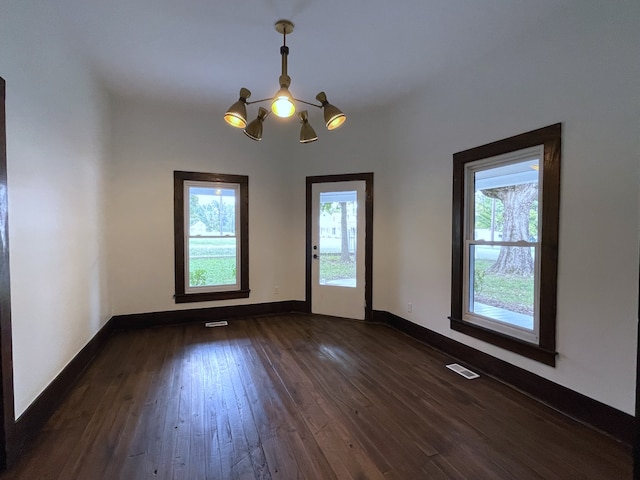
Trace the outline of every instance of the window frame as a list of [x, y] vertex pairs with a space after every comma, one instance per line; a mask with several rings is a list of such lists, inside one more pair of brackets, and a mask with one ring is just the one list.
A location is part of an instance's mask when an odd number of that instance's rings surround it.
[[[527, 241], [510, 242], [503, 239], [488, 241], [475, 238], [476, 216], [475, 208], [476, 202], [476, 182], [475, 175], [480, 172], [484, 172], [503, 167], [524, 163], [529, 163], [534, 159], [538, 161], [538, 165], [536, 174], [538, 186], [537, 198], [539, 215], [543, 208], [544, 202], [542, 197], [544, 168], [542, 160], [544, 153], [543, 144], [537, 146], [515, 151], [489, 158], [485, 158], [465, 163], [464, 169], [465, 177], [465, 220], [463, 228], [463, 240], [464, 244], [463, 255], [463, 299], [462, 320], [532, 343], [539, 343], [539, 296], [540, 268], [541, 258], [540, 254], [541, 222], [538, 222], [535, 242]], [[471, 278], [472, 269], [471, 246], [511, 246], [535, 249], [534, 262], [534, 298], [533, 329], [531, 330], [496, 320], [490, 317], [471, 311], [470, 306], [473, 288]]]
[[[175, 273], [175, 303], [182, 303], [222, 300], [249, 297], [250, 292], [249, 288], [248, 215], [248, 176], [210, 173], [174, 171], [174, 251]], [[236, 228], [236, 256], [239, 266], [236, 270], [238, 276], [236, 285], [224, 286], [212, 286], [205, 288], [192, 289], [187, 287], [186, 282], [189, 277], [188, 268], [186, 239], [188, 234], [186, 227], [186, 216], [189, 207], [188, 186], [195, 184], [217, 188], [237, 188], [239, 193], [236, 202], [236, 215], [237, 219]]]
[[[557, 273], [561, 150], [561, 123], [553, 125], [454, 154], [453, 159], [452, 275], [450, 328], [454, 330], [551, 366], [556, 366], [556, 329]], [[538, 283], [539, 301], [537, 308], [539, 321], [537, 343], [524, 340], [502, 331], [497, 331], [487, 326], [465, 320], [464, 316], [465, 302], [465, 284], [469, 281], [465, 274], [465, 227], [469, 214], [466, 202], [466, 166], [472, 162], [490, 161], [496, 157], [502, 156], [540, 145], [544, 148], [544, 154], [540, 161], [541, 169], [539, 189], [540, 206], [539, 215], [539, 274]]]

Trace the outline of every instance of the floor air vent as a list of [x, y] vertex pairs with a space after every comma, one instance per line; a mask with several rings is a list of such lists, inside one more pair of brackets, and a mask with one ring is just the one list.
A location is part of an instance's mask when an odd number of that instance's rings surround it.
[[227, 326], [229, 322], [225, 321], [215, 321], [213, 322], [209, 322], [205, 323], [205, 327], [212, 327]]
[[456, 363], [446, 365], [446, 367], [464, 377], [468, 379], [474, 379], [479, 377], [479, 375], [460, 365]]

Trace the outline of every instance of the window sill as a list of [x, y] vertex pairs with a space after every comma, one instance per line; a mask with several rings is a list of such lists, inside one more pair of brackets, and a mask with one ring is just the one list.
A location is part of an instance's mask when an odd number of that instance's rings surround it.
[[553, 367], [556, 367], [556, 352], [531, 343], [516, 339], [512, 337], [451, 317], [449, 317], [451, 329], [484, 341], [491, 344]]
[[173, 297], [175, 298], [175, 303], [186, 303], [197, 302], [212, 301], [242, 298], [249, 298], [250, 290], [246, 290], [240, 290], [216, 292], [185, 294], [177, 294]]

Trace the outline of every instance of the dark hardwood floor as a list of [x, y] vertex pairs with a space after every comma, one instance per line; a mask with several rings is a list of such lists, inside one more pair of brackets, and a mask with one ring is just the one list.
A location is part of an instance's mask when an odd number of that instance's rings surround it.
[[487, 377], [469, 381], [445, 368], [451, 359], [385, 326], [318, 316], [292, 315], [233, 320], [225, 327], [207, 328], [199, 324], [117, 332], [14, 468], [0, 475], [0, 479], [129, 479], [322, 479], [519, 479], [586, 479], [611, 480], [632, 478], [632, 459], [630, 449]]

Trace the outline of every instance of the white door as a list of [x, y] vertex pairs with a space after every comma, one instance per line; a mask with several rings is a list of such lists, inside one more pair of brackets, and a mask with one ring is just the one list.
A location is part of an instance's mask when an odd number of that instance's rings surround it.
[[365, 202], [366, 182], [363, 180], [353, 181], [318, 183], [312, 184], [312, 197], [311, 246], [312, 250], [311, 279], [311, 311], [315, 313], [363, 320], [365, 316]]

